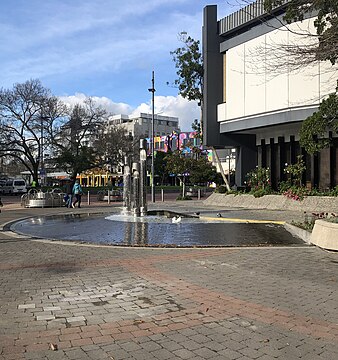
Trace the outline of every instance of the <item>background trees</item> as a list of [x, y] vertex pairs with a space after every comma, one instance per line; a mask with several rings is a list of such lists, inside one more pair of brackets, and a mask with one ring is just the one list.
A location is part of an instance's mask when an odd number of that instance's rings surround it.
[[[178, 88], [180, 95], [190, 101], [197, 101], [199, 106], [201, 107], [201, 113], [202, 115], [203, 99], [203, 80], [204, 72], [202, 55], [200, 49], [200, 42], [181, 32], [180, 36], [183, 46], [178, 48], [170, 53], [172, 55], [177, 71], [178, 78], [173, 82]], [[198, 131], [201, 137], [203, 126], [200, 126], [196, 120], [193, 124]]]
[[94, 102], [91, 98], [87, 98], [83, 104], [77, 104], [67, 110], [67, 115], [62, 122], [54, 123], [50, 128], [50, 136], [52, 140], [52, 145], [54, 154], [53, 161], [55, 165], [70, 174], [71, 178], [75, 178], [75, 176], [83, 171], [94, 167], [100, 164], [100, 160], [99, 155], [101, 151], [101, 144], [95, 147], [95, 140], [102, 126], [106, 120], [107, 114], [103, 108], [96, 106]]
[[39, 80], [30, 80], [20, 84], [15, 84], [12, 89], [0, 89], [0, 156], [20, 162], [30, 173], [35, 181], [38, 181], [38, 175], [44, 148], [52, 143], [49, 134], [49, 130], [54, 122], [62, 118], [66, 109], [56, 97], [52, 95], [48, 89], [44, 88]]
[[167, 155], [164, 159], [166, 162], [166, 171], [175, 175], [179, 179], [182, 186], [182, 196], [184, 199], [186, 192], [186, 186], [188, 179], [191, 184], [205, 184], [214, 181], [217, 177], [217, 173], [216, 169], [206, 158], [201, 156], [196, 158], [192, 157], [187, 157], [180, 151], [177, 150], [172, 153]]
[[122, 127], [110, 127], [107, 129], [102, 127], [99, 132], [97, 137], [94, 142], [94, 148], [97, 149], [98, 161], [99, 165], [107, 165], [111, 168], [115, 168], [120, 165], [124, 164], [124, 159], [125, 155], [133, 154], [135, 146], [134, 146], [134, 141], [128, 133], [126, 129]]

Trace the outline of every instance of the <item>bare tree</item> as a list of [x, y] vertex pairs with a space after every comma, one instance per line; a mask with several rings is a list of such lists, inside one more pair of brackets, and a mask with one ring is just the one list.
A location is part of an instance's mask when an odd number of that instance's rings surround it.
[[20, 84], [15, 84], [12, 89], [0, 89], [0, 157], [4, 157], [13, 159], [22, 163], [32, 176], [35, 181], [38, 182], [39, 169], [42, 161], [43, 149], [50, 144], [51, 139], [48, 134], [50, 129], [56, 121], [62, 117], [65, 109], [61, 102], [54, 96], [50, 92], [48, 89], [44, 88], [39, 80], [30, 80]]
[[[252, 69], [257, 73], [267, 71], [273, 76], [282, 72], [293, 71], [300, 71], [305, 67], [311, 65], [316, 64], [320, 61], [329, 61], [332, 65], [336, 64], [338, 53], [338, 1], [316, 0], [260, 0], [256, 1], [244, 0], [235, 0], [235, 4], [245, 6], [240, 10], [247, 13], [247, 17], [254, 19], [257, 13], [263, 14], [255, 20], [260, 21], [273, 30], [277, 29], [281, 32], [289, 34], [291, 39], [276, 42], [270, 41], [251, 49], [249, 53], [251, 59]], [[305, 26], [305, 19], [311, 18], [309, 26]], [[279, 14], [283, 11], [283, 15]]]
[[134, 148], [134, 144], [133, 140], [124, 127], [118, 127], [110, 127], [105, 129], [101, 129], [95, 142], [94, 143], [94, 147], [98, 150], [98, 154], [100, 161], [101, 165], [107, 165], [112, 168], [115, 168], [124, 163], [124, 156], [133, 154]]
[[83, 104], [78, 104], [68, 109], [67, 115], [62, 122], [58, 121], [50, 127], [50, 134], [52, 141], [54, 156], [54, 164], [69, 173], [73, 179], [80, 173], [85, 170], [95, 167], [100, 161], [97, 151], [94, 145], [97, 136], [106, 120], [107, 112], [101, 107], [96, 105], [92, 98], [87, 98]]

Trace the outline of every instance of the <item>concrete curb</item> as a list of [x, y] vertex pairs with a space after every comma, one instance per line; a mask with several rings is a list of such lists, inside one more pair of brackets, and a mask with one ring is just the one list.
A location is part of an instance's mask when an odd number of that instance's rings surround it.
[[289, 223], [285, 223], [284, 226], [284, 228], [294, 236], [298, 237], [299, 238], [310, 245], [311, 243], [311, 232], [308, 231], [300, 228]]

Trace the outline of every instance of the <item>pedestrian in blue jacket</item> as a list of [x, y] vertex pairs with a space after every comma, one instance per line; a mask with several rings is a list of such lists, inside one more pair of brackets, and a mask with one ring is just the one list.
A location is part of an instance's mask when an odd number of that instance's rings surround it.
[[75, 205], [78, 204], [78, 208], [80, 208], [81, 202], [81, 197], [83, 193], [83, 191], [78, 179], [75, 182], [75, 183], [72, 190], [73, 198], [75, 198], [75, 201], [73, 201], [72, 206], [74, 209], [75, 207]]

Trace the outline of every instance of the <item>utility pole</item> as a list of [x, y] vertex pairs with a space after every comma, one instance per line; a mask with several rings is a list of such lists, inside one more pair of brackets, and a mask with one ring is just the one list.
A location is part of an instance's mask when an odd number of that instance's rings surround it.
[[154, 87], [155, 82], [154, 79], [154, 71], [152, 71], [152, 88], [148, 89], [148, 91], [152, 93], [152, 121], [151, 140], [151, 200], [154, 204], [155, 200], [155, 187], [154, 178], [155, 174], [154, 169], [154, 134], [155, 136], [154, 125], [155, 120], [154, 117], [154, 99], [155, 91], [156, 91]]

